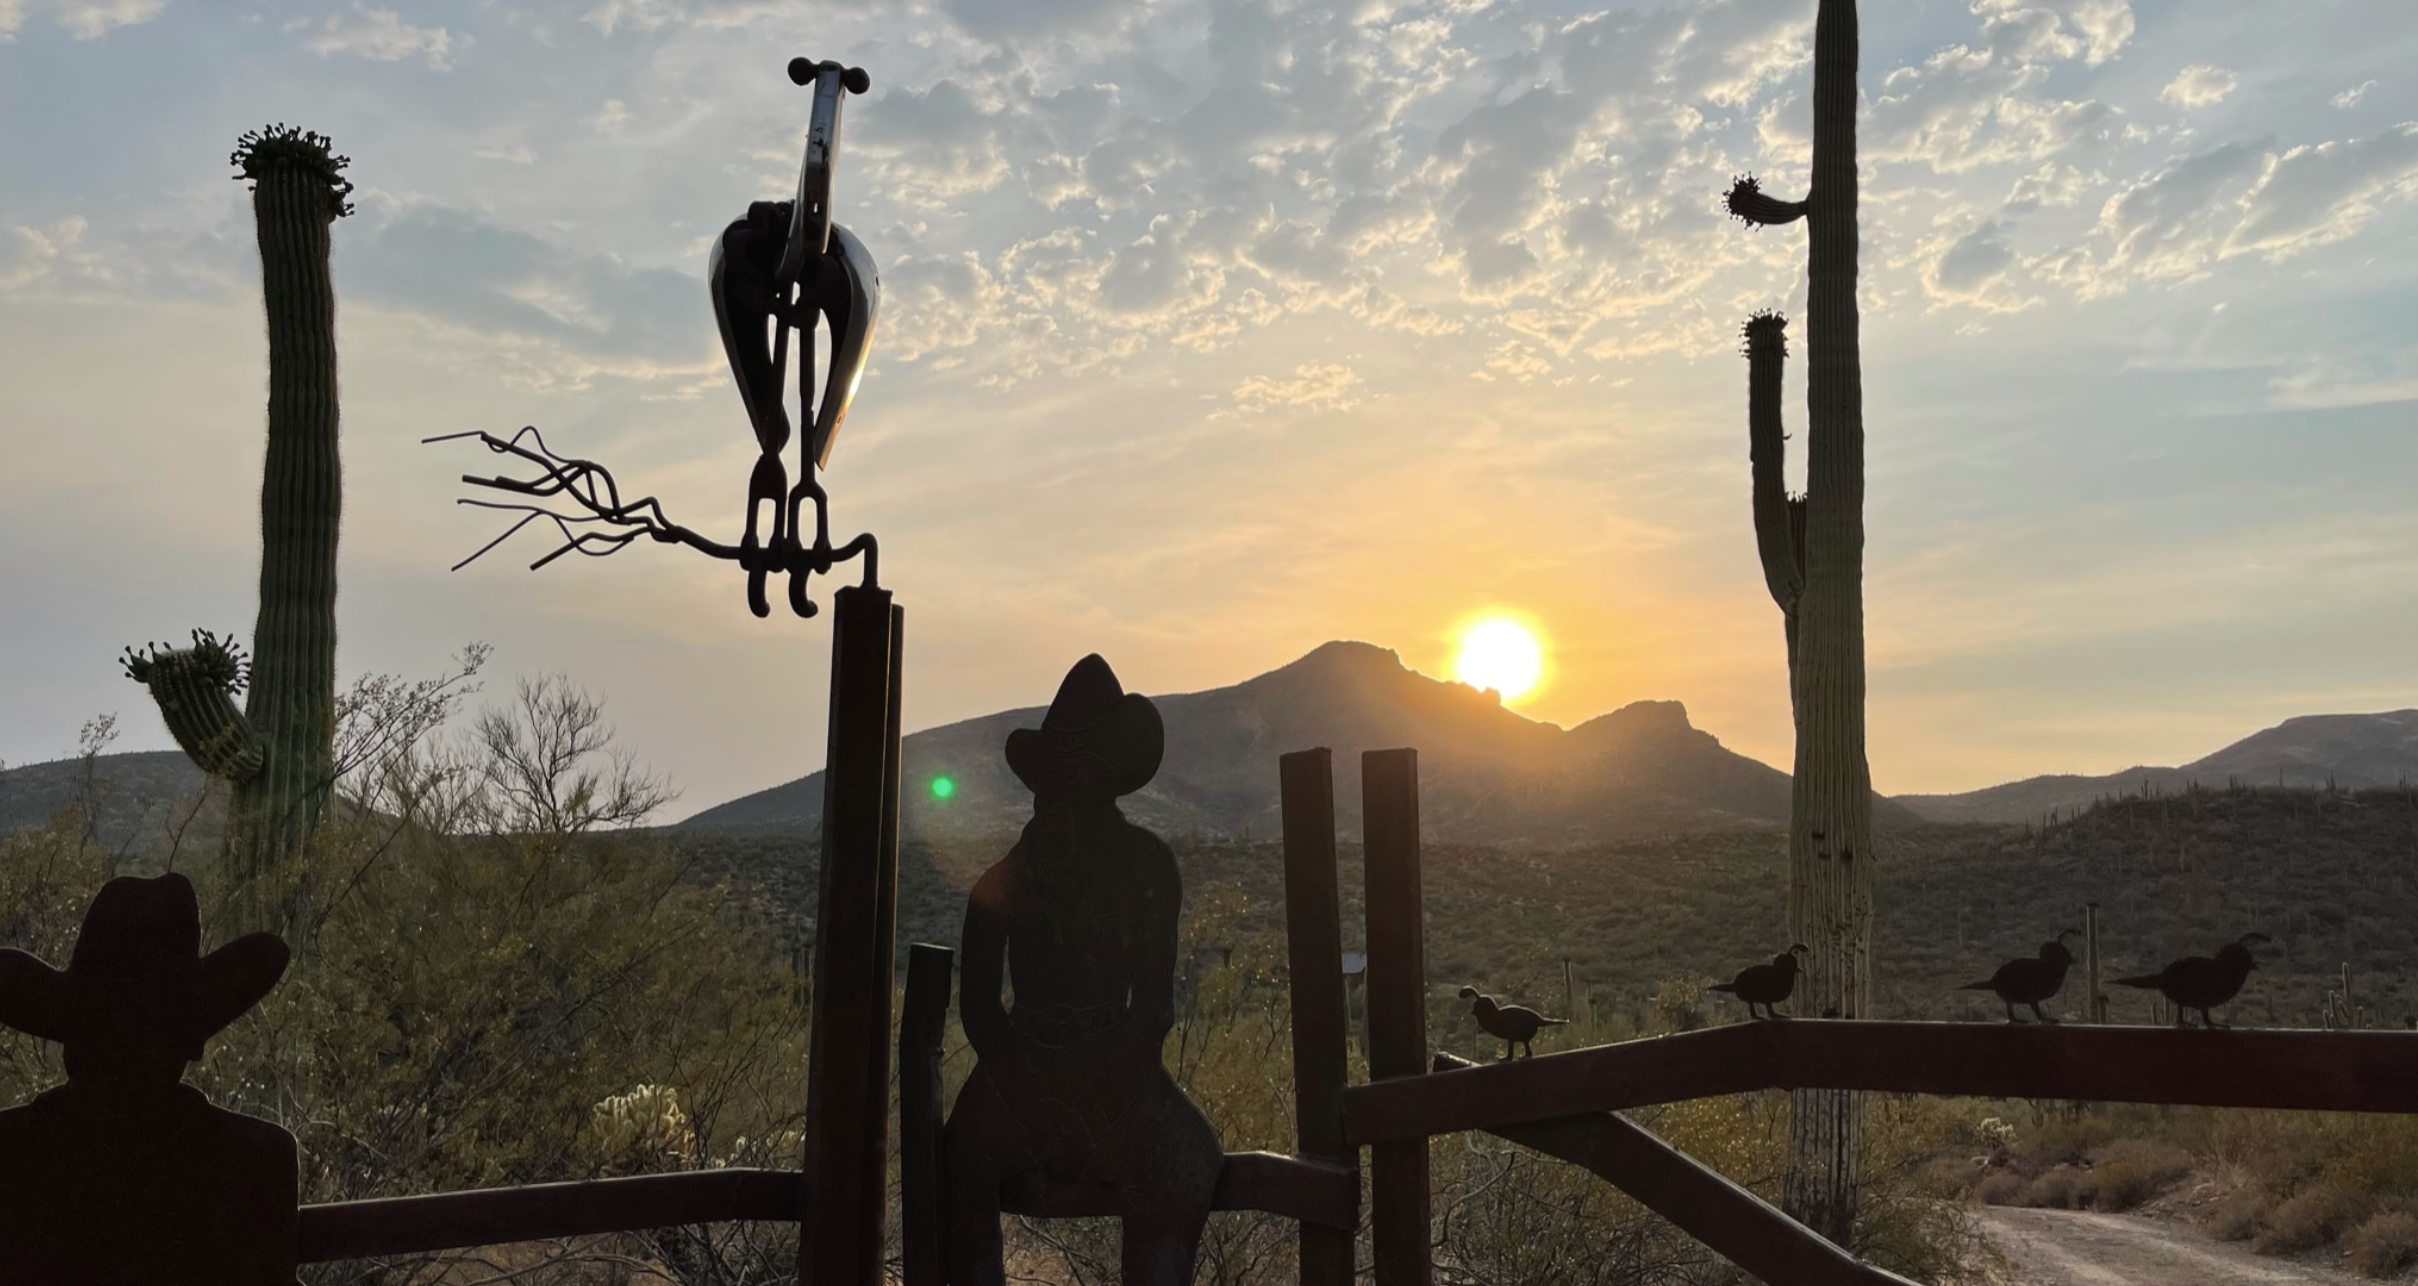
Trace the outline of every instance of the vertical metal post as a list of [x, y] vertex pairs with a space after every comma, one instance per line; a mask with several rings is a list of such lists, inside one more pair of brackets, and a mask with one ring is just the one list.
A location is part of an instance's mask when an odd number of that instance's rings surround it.
[[[1345, 1143], [1341, 1102], [1347, 1079], [1347, 1020], [1343, 974], [1332, 780], [1331, 750], [1321, 748], [1286, 754], [1279, 759], [1298, 1152], [1300, 1156], [1355, 1166], [1357, 1152]], [[1299, 1280], [1303, 1286], [1351, 1286], [1355, 1266], [1356, 1233], [1304, 1224], [1299, 1228]]]
[[944, 1119], [940, 1057], [951, 987], [954, 953], [946, 947], [916, 942], [910, 950], [900, 1027], [898, 1068], [900, 1135], [902, 1266], [902, 1286], [942, 1286], [943, 1188], [941, 1169], [941, 1131]]
[[[1363, 772], [1368, 970], [1367, 996], [1371, 1080], [1420, 1075], [1426, 1070], [1427, 1048], [1417, 755], [1413, 748], [1364, 752]], [[1372, 1239], [1376, 1286], [1429, 1286], [1433, 1275], [1430, 1254], [1431, 1192], [1427, 1141], [1422, 1138], [1373, 1145], [1370, 1150]]]
[[885, 841], [895, 843], [895, 681], [892, 674], [897, 616], [887, 590], [846, 586], [835, 593], [829, 731], [815, 940], [804, 1168], [809, 1199], [800, 1224], [799, 1273], [802, 1286], [878, 1286], [882, 1269], [881, 1239], [886, 1193], [881, 1177], [885, 1156], [892, 927], [882, 912], [895, 906], [895, 886], [884, 896], [884, 876], [895, 879], [895, 855], [884, 856]]
[[2085, 1009], [2087, 1022], [2103, 1024], [2107, 1021], [2107, 1008], [2101, 988], [2101, 960], [2097, 903], [2092, 902], [2085, 905], [2085, 965], [2087, 992]]

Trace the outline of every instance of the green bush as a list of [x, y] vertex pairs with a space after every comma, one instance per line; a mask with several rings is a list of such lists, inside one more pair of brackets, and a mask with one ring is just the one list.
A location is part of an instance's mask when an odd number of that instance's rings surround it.
[[2321, 1183], [2295, 1194], [2274, 1208], [2253, 1240], [2253, 1249], [2264, 1254], [2288, 1253], [2321, 1247], [2366, 1218], [2376, 1205], [2372, 1197], [2330, 1184]]

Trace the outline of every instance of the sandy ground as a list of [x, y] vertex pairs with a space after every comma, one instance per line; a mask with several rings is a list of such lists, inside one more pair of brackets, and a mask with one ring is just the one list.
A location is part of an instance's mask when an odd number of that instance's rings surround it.
[[1974, 1212], [1982, 1228], [2005, 1254], [2013, 1267], [2006, 1286], [2374, 1286], [2350, 1274], [2257, 1255], [2242, 1247], [2211, 1241], [2177, 1224], [2122, 1215], [2007, 1207], [1986, 1207]]

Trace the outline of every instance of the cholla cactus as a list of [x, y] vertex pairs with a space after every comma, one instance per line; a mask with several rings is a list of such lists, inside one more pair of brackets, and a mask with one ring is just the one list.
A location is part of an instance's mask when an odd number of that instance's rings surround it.
[[173, 735], [200, 768], [233, 784], [227, 842], [237, 876], [256, 875], [299, 853], [316, 824], [333, 783], [336, 552], [341, 509], [334, 301], [329, 265], [331, 224], [351, 211], [345, 157], [334, 155], [323, 137], [281, 125], [244, 134], [230, 160], [252, 186], [269, 344], [267, 446], [261, 494], [262, 556], [247, 705], [239, 712], [231, 698], [247, 677], [233, 646], [197, 630], [192, 648], [127, 652], [126, 672], [149, 687]]
[[[1858, 24], [1854, 0], [1818, 0], [1814, 45], [1811, 187], [1802, 202], [1774, 198], [1752, 176], [1736, 180], [1726, 199], [1730, 213], [1757, 228], [1806, 222], [1809, 247], [1807, 311], [1807, 492], [1788, 497], [1783, 479], [1785, 436], [1779, 398], [1787, 350], [1784, 318], [1758, 313], [1744, 328], [1750, 371], [1750, 448], [1753, 520], [1766, 583], [1784, 616], [1796, 734], [1790, 840], [1789, 932], [1812, 949], [1798, 994], [1812, 1013], [1857, 1019], [1869, 1014], [1873, 900], [1870, 781], [1866, 755], [1863, 596], [1864, 437], [1857, 300], [1858, 184], [1855, 130]], [[1861, 1118], [1857, 1097], [1842, 1091], [1798, 1091], [1791, 1100], [1792, 1163], [1783, 1192], [1788, 1213], [1843, 1245], [1854, 1225]]]
[[635, 1159], [644, 1165], [664, 1159], [683, 1161], [690, 1155], [694, 1129], [674, 1087], [640, 1083], [622, 1094], [612, 1096], [594, 1105], [591, 1111], [591, 1131], [599, 1153], [608, 1160]]

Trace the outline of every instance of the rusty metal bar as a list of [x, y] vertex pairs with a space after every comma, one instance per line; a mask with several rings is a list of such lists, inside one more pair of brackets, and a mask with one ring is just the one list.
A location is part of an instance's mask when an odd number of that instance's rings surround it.
[[[880, 1179], [887, 1115], [877, 1106], [886, 1095], [886, 1055], [892, 968], [879, 920], [882, 847], [889, 828], [890, 749], [896, 735], [889, 719], [894, 616], [889, 591], [852, 585], [835, 592], [828, 743], [814, 959], [804, 1171], [817, 1199], [805, 1212], [798, 1257], [801, 1286], [878, 1286], [882, 1263], [880, 1234], [886, 1194]], [[875, 1012], [881, 1015], [881, 1037], [869, 1040]]]
[[[1349, 1097], [1391, 1079], [1399, 1087], [1425, 1079], [1427, 1049], [1417, 752], [1411, 748], [1363, 753], [1364, 834], [1368, 971], [1367, 997], [1371, 1086], [1344, 1090], [1349, 1138]], [[1400, 1134], [1371, 1148], [1371, 1232], [1376, 1286], [1429, 1286], [1433, 1269], [1430, 1248], [1432, 1201], [1426, 1138]]]
[[945, 1118], [942, 1100], [941, 1045], [949, 1002], [954, 953], [948, 948], [917, 942], [910, 950], [900, 1027], [898, 1068], [900, 1133], [902, 1286], [942, 1286], [942, 1248], [945, 1226], [941, 1164], [941, 1130]]
[[[1599, 1113], [1503, 1127], [1488, 1132], [1592, 1171], [1715, 1252], [1764, 1281], [1789, 1286], [1916, 1286], [1907, 1279], [1864, 1263], [1737, 1184], [1615, 1113]], [[1438, 1072], [1479, 1065], [1441, 1051], [1433, 1059]]]
[[1350, 1176], [1351, 1217], [1339, 1228], [1304, 1224], [1300, 1231], [1298, 1258], [1300, 1286], [1350, 1286], [1354, 1271], [1358, 1186], [1355, 1150], [1344, 1141], [1341, 1103], [1348, 1080], [1347, 1017], [1342, 970], [1331, 751], [1322, 747], [1281, 756], [1280, 774], [1297, 1138], [1300, 1155], [1342, 1166]]
[[715, 1222], [797, 1220], [807, 1203], [801, 1174], [792, 1170], [727, 1169], [536, 1185], [302, 1206], [298, 1223], [298, 1263], [316, 1263]]
[[2418, 1033], [2190, 1029], [1795, 1020], [1749, 1023], [1350, 1088], [1344, 1094], [1346, 1135], [1354, 1143], [1373, 1144], [1762, 1089], [1828, 1088], [1962, 1096], [2049, 1098], [2300, 1110], [2418, 1112]]

